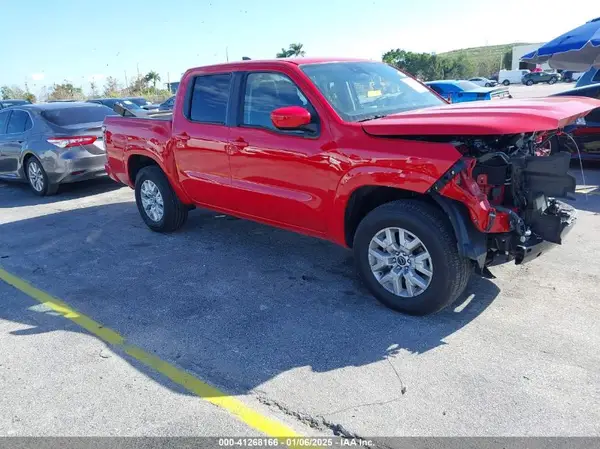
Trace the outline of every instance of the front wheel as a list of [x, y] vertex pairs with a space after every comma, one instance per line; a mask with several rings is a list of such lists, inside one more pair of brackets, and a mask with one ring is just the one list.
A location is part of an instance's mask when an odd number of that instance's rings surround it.
[[486, 83], [485, 86], [486, 87], [491, 87], [491, 84], [490, 83]]
[[557, 78], [553, 78], [555, 77], [551, 78], [548, 82], [550, 85], [551, 83], [551, 85], [556, 83], [557, 82]]
[[528, 80], [526, 83], [527, 86], [530, 86], [534, 84], [535, 83], [531, 80]]
[[187, 219], [189, 208], [181, 202], [172, 188], [166, 176], [158, 166], [150, 166], [142, 168], [136, 177], [135, 186], [135, 193], [136, 203], [141, 216], [144, 221], [149, 228], [154, 231], [163, 233], [172, 232], [182, 227]]
[[402, 200], [388, 203], [378, 207], [371, 212], [361, 221], [355, 234], [354, 251], [358, 273], [370, 291], [380, 302], [397, 311], [413, 315], [424, 315], [438, 311], [450, 304], [463, 292], [471, 273], [472, 265], [469, 260], [459, 255], [453, 231], [446, 217], [437, 209], [422, 202], [410, 200]]

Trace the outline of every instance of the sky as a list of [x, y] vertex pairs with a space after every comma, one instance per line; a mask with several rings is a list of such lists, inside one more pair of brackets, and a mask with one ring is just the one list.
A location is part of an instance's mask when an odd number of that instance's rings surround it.
[[517, 42], [545, 42], [600, 15], [600, 7], [596, 0], [577, 0], [570, 9], [567, 2], [532, 1], [518, 0], [487, 1], [483, 0], [258, 0], [145, 0], [27, 0], [0, 0], [0, 20], [3, 39], [0, 39], [0, 85], [28, 85], [33, 94], [67, 80], [89, 92], [91, 80], [102, 87], [107, 76], [114, 76], [122, 84], [151, 70], [158, 72], [163, 82], [177, 81], [187, 68], [250, 57], [256, 59], [272, 58], [283, 47], [295, 42], [303, 43], [307, 56], [357, 57], [379, 60], [384, 52], [393, 48], [422, 52], [441, 52], [461, 48]]

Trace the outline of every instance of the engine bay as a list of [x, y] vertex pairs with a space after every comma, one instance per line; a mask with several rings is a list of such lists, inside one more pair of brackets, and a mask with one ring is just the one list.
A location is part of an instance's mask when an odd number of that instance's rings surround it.
[[487, 254], [484, 266], [514, 260], [518, 264], [526, 262], [538, 256], [547, 249], [548, 244], [561, 244], [564, 236], [575, 220], [574, 210], [557, 198], [568, 198], [575, 190], [576, 180], [569, 172], [571, 153], [554, 151], [549, 142], [557, 132], [498, 136], [456, 137], [448, 140], [463, 154], [462, 162], [464, 166], [457, 177], [443, 187], [439, 192], [467, 205], [472, 220], [479, 230], [487, 234]]

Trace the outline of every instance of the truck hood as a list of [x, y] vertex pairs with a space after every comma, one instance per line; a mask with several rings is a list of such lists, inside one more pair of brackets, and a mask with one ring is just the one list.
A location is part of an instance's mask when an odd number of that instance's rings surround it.
[[522, 100], [509, 99], [505, 100], [458, 103], [394, 114], [361, 123], [366, 133], [378, 136], [475, 135], [489, 135], [510, 134], [561, 129], [600, 106], [600, 100], [580, 97], [554, 97]]

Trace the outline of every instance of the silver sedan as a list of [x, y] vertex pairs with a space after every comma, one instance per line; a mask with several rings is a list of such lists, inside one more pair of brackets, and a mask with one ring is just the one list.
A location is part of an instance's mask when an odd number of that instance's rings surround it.
[[60, 184], [85, 180], [105, 175], [106, 155], [103, 142], [102, 125], [104, 118], [108, 115], [116, 115], [113, 110], [105, 106], [86, 103], [67, 102], [14, 106], [0, 111], [0, 179], [28, 182], [33, 192], [41, 196], [55, 194]]

